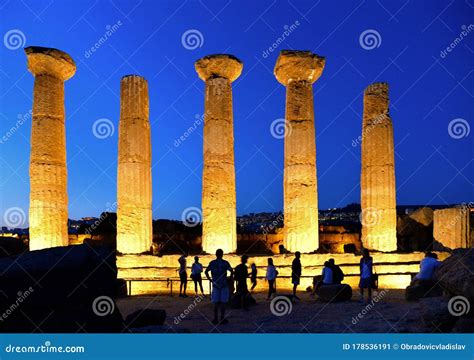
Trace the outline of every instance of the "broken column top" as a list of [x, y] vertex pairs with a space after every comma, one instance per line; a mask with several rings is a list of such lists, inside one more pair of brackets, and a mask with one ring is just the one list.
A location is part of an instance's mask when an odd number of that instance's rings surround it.
[[64, 81], [70, 78], [75, 74], [76, 66], [72, 58], [66, 53], [58, 49], [41, 47], [36, 46], [32, 46], [24, 49], [28, 59], [28, 69], [34, 76], [43, 75], [48, 75], [59, 78]]
[[376, 83], [371, 84], [365, 89], [364, 94], [364, 96], [375, 96], [383, 98], [388, 100], [388, 91], [389, 91], [388, 87], [388, 83], [384, 82], [378, 82]]
[[208, 80], [210, 78], [220, 77], [228, 79], [232, 82], [237, 79], [240, 75], [242, 71], [243, 67], [243, 63], [239, 59], [232, 55], [224, 54], [216, 54], [203, 57], [195, 62], [195, 68], [200, 78], [204, 81]]
[[274, 70], [274, 74], [279, 82], [286, 86], [291, 80], [298, 81], [305, 80], [314, 83], [321, 75], [325, 65], [325, 58], [312, 53], [311, 51], [282, 50], [277, 60]]

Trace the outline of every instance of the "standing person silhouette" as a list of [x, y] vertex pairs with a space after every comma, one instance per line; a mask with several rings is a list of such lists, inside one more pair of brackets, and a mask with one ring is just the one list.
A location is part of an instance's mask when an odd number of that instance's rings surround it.
[[195, 287], [195, 294], [197, 297], [198, 293], [198, 284], [202, 295], [204, 295], [202, 281], [202, 277], [203, 267], [201, 263], [199, 263], [199, 257], [195, 255], [194, 260], [196, 261], [192, 264], [191, 273], [191, 277], [194, 283]]
[[299, 298], [296, 294], [296, 292], [297, 288], [300, 283], [300, 279], [302, 272], [302, 268], [300, 259], [301, 255], [302, 254], [299, 251], [295, 252], [295, 257], [292, 263], [292, 276], [293, 292], [293, 296], [294, 298], [299, 300]]
[[275, 282], [278, 275], [278, 270], [277, 272], [276, 268], [273, 263], [273, 259], [272, 258], [268, 258], [268, 263], [266, 275], [266, 280], [267, 278], [269, 288], [268, 292], [268, 296], [267, 299], [270, 300], [273, 294], [276, 294], [276, 291]]
[[184, 252], [182, 256], [178, 259], [179, 265], [179, 271], [178, 269], [180, 280], [180, 290], [179, 297], [187, 297], [186, 293], [187, 285], [187, 270], [186, 257], [188, 256], [188, 252]]
[[248, 272], [248, 268], [246, 264], [248, 260], [248, 256], [244, 254], [241, 258], [241, 263], [235, 267], [235, 273], [234, 277], [236, 282], [236, 295], [240, 300], [241, 304], [241, 308], [247, 310], [246, 303], [246, 298], [248, 293], [249, 293], [247, 285], [247, 279], [249, 274]]
[[[212, 322], [214, 324], [227, 324], [229, 320], [225, 318], [225, 309], [229, 299], [229, 290], [227, 280], [227, 272], [230, 272], [231, 276], [233, 276], [233, 270], [229, 262], [223, 259], [223, 250], [219, 248], [216, 252], [216, 259], [211, 261], [205, 271], [206, 278], [212, 283], [212, 289], [211, 300], [214, 305], [214, 318]], [[218, 319], [219, 311], [220, 309], [221, 318], [220, 323]], [[211, 276], [208, 274], [211, 273]]]
[[364, 248], [362, 251], [362, 257], [360, 261], [360, 280], [359, 284], [360, 292], [360, 302], [364, 301], [364, 289], [367, 289], [368, 293], [368, 300], [370, 303], [371, 297], [372, 284], [373, 270], [373, 259], [370, 255], [368, 249]]
[[251, 272], [250, 277], [251, 283], [252, 285], [250, 291], [251, 289], [252, 293], [257, 284], [257, 268], [255, 263], [253, 262], [251, 265]]

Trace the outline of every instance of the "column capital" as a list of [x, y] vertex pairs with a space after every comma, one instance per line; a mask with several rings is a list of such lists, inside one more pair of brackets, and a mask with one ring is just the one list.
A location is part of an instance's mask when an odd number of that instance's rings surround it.
[[195, 67], [196, 71], [201, 79], [205, 81], [211, 78], [219, 77], [228, 79], [231, 82], [235, 81], [241, 74], [243, 68], [243, 64], [239, 59], [232, 55], [224, 54], [216, 54], [203, 57], [195, 62]]
[[286, 86], [291, 80], [300, 81], [307, 81], [314, 83], [321, 75], [325, 65], [325, 58], [312, 53], [309, 51], [282, 50], [277, 60], [274, 70], [274, 74], [279, 82]]
[[28, 60], [28, 69], [34, 76], [43, 75], [49, 75], [64, 81], [70, 78], [75, 74], [76, 66], [72, 58], [66, 53], [58, 49], [32, 46], [24, 49]]

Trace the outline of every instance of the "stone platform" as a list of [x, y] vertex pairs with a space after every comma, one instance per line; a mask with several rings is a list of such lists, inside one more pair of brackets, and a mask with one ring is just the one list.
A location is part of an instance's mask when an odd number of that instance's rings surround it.
[[[173, 280], [173, 292], [179, 291], [178, 262], [179, 255], [167, 255], [160, 257], [149, 255], [123, 255], [117, 257], [118, 277], [127, 280], [131, 288], [130, 295], [154, 294], [163, 292], [170, 293], [171, 283], [167, 279]], [[374, 257], [374, 266], [379, 278], [379, 287], [386, 289], [403, 289], [409, 285], [412, 276], [418, 272], [420, 260], [424, 257], [424, 253], [420, 252], [410, 253], [374, 253], [370, 254]], [[352, 254], [302, 254], [301, 258], [302, 268], [302, 277], [299, 289], [302, 290], [312, 285], [312, 277], [321, 274], [322, 266], [329, 258], [333, 258], [341, 267], [346, 276], [344, 282], [350, 284], [354, 289], [358, 287], [359, 277], [359, 265], [360, 257]], [[273, 255], [274, 264], [280, 273], [277, 282], [277, 290], [286, 290], [292, 289], [291, 278], [291, 264], [294, 257], [293, 253], [283, 255]], [[263, 277], [265, 276], [268, 256], [250, 256], [249, 263], [256, 262], [259, 277], [256, 291], [267, 291], [267, 283]], [[226, 255], [225, 259], [234, 267], [240, 263], [240, 255]], [[199, 261], [206, 267], [215, 255], [201, 255]], [[446, 252], [437, 252], [439, 260], [443, 260], [450, 255]], [[189, 278], [188, 290], [191, 295], [194, 291], [194, 285]], [[204, 291], [208, 292], [209, 286], [208, 281], [203, 279]], [[194, 255], [189, 255], [188, 260], [188, 268], [192, 264]]]

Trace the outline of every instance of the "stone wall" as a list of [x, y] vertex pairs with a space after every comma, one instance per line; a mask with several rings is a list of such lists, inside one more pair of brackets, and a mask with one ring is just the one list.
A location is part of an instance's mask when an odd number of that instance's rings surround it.
[[[178, 266], [179, 255], [168, 255], [160, 257], [145, 255], [126, 255], [117, 257], [117, 264], [119, 271], [119, 278], [128, 279], [143, 279], [156, 281], [133, 281], [131, 293], [135, 295], [160, 292], [169, 293], [171, 284], [167, 279], [173, 279], [173, 290], [179, 289]], [[409, 284], [412, 276], [419, 271], [419, 263], [425, 254], [421, 252], [411, 254], [373, 253], [375, 269], [379, 276], [379, 286], [382, 288], [403, 289]], [[359, 276], [359, 265], [360, 257], [352, 254], [302, 254], [301, 261], [303, 269], [300, 290], [312, 285], [312, 277], [321, 274], [323, 262], [333, 257], [336, 263], [340, 265], [346, 276], [344, 281], [354, 288], [358, 288]], [[277, 289], [285, 291], [291, 291], [291, 263], [294, 258], [290, 253], [283, 255], [271, 255], [279, 272], [279, 279], [277, 279]], [[268, 256], [254, 256], [249, 258], [249, 263], [256, 262], [259, 277], [265, 275]], [[236, 255], [229, 255], [224, 257], [234, 267], [240, 263], [240, 257]], [[265, 291], [268, 285], [264, 278], [258, 278], [257, 291]], [[206, 267], [213, 258], [213, 255], [200, 256], [200, 262]], [[441, 252], [437, 255], [441, 261], [447, 258], [450, 253]], [[191, 280], [188, 284], [188, 291], [193, 292], [194, 286]], [[193, 260], [192, 255], [188, 259], [188, 267], [190, 268]], [[208, 281], [204, 280], [205, 289], [208, 289]]]
[[435, 242], [437, 248], [441, 248], [445, 247], [450, 249], [471, 247], [472, 246], [470, 226], [470, 214], [469, 207], [462, 207], [443, 209], [434, 211], [434, 219], [433, 234]]

